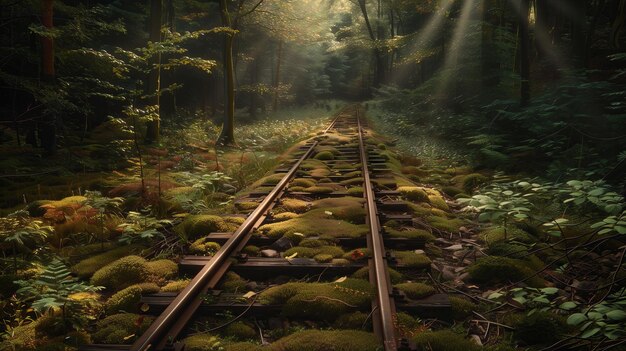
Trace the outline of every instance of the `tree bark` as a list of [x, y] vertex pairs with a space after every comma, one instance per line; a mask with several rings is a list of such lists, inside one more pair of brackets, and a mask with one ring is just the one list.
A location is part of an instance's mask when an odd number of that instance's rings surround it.
[[[225, 112], [224, 120], [218, 142], [223, 145], [230, 145], [235, 143], [234, 132], [235, 97], [235, 92], [233, 50], [233, 46], [235, 35], [234, 31], [226, 34], [224, 46], [224, 68], [226, 91]], [[232, 29], [230, 14], [229, 14], [226, 0], [220, 0], [220, 12], [223, 26]]]
[[[149, 104], [157, 106], [157, 117], [153, 120], [147, 122], [146, 141], [147, 143], [158, 142], [160, 135], [160, 65], [161, 55], [157, 54], [150, 61], [151, 64], [156, 66], [156, 68], [152, 67], [150, 71], [147, 83], [147, 94], [150, 95], [154, 94], [154, 96], [149, 99]], [[162, 11], [162, 0], [150, 0], [150, 27], [149, 40], [154, 43], [161, 42]]]
[[272, 109], [275, 113], [278, 108], [279, 97], [280, 77], [281, 60], [282, 56], [283, 45], [283, 41], [281, 40], [278, 42], [277, 57], [274, 84], [274, 92]]
[[[41, 146], [45, 149], [47, 153], [53, 155], [56, 151], [56, 117], [48, 111], [42, 120], [42, 122], [38, 127]], [[41, 40], [42, 44], [42, 79], [44, 82], [53, 83], [55, 79], [55, 70], [54, 39], [50, 36], [43, 36]], [[53, 20], [54, 6], [54, 0], [43, 0], [42, 5], [42, 24], [48, 31], [54, 28]]]
[[[375, 78], [373, 84], [374, 87], [379, 87], [384, 80], [385, 70], [385, 66], [382, 55], [379, 49], [376, 47], [373, 50], [375, 58], [376, 66]], [[358, 0], [359, 6], [363, 15], [364, 19], [370, 38], [375, 45], [377, 44], [377, 38], [372, 28], [369, 18], [366, 6], [366, 0]]]
[[520, 76], [521, 80], [520, 91], [520, 104], [524, 107], [530, 103], [530, 61], [529, 48], [530, 44], [529, 39], [529, 23], [528, 19], [529, 15], [529, 0], [520, 0], [519, 23], [520, 59]]

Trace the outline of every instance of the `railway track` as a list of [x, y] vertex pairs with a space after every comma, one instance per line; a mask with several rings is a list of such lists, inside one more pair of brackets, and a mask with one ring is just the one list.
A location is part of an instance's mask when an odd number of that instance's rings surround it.
[[[388, 176], [390, 170], [377, 148], [368, 142], [368, 134], [360, 106], [354, 105], [343, 109], [322, 133], [299, 148], [292, 159], [276, 170], [271, 182], [249, 194], [239, 202], [258, 203], [247, 215], [235, 232], [208, 234], [208, 240], [219, 243], [222, 248], [212, 256], [184, 256], [179, 264], [182, 272], [194, 276], [180, 293], [159, 293], [142, 297], [142, 303], [149, 307], [149, 313], [158, 314], [148, 329], [130, 345], [115, 345], [95, 344], [81, 346], [81, 351], [110, 350], [179, 350], [185, 347], [180, 341], [195, 318], [225, 311], [238, 315], [276, 316], [281, 313], [281, 304], [263, 304], [253, 300], [242, 298], [242, 294], [221, 292], [217, 289], [227, 273], [232, 272], [261, 281], [280, 275], [295, 277], [316, 277], [317, 281], [350, 275], [362, 268], [368, 267], [369, 281], [375, 289], [371, 302], [371, 316], [374, 331], [385, 351], [408, 350], [410, 346], [397, 331], [397, 308], [427, 316], [439, 316], [450, 307], [446, 295], [436, 294], [418, 302], [406, 300], [402, 293], [393, 288], [388, 268], [403, 269], [402, 263], [389, 254], [388, 248], [421, 248], [425, 244], [423, 239], [385, 236], [381, 222], [392, 221], [408, 224], [412, 223], [412, 216], [406, 214], [406, 204], [397, 200], [399, 192], [389, 189], [394, 180]], [[343, 248], [367, 247], [364, 260], [334, 265], [333, 260], [316, 260], [305, 257], [251, 257], [242, 253], [247, 245], [275, 248], [279, 252], [295, 245], [283, 237], [277, 238], [264, 231], [268, 224], [279, 223], [274, 215], [274, 210], [284, 205], [285, 199], [305, 199], [311, 202], [347, 198], [354, 199], [355, 193], [362, 198], [364, 220], [353, 226], [366, 235], [336, 235], [334, 239], [336, 244]], [[355, 174], [362, 181], [362, 194], [335, 185], [348, 181], [353, 186]], [[326, 180], [314, 189], [291, 184], [298, 177], [300, 183], [306, 183], [307, 177]], [[322, 165], [334, 168], [334, 172], [325, 171], [314, 174], [316, 167]], [[332, 153], [327, 159], [319, 154]], [[330, 146], [329, 140], [341, 141]], [[335, 216], [331, 211], [325, 211], [331, 217]], [[343, 230], [338, 222], [337, 231]], [[363, 253], [357, 249], [352, 252]]]

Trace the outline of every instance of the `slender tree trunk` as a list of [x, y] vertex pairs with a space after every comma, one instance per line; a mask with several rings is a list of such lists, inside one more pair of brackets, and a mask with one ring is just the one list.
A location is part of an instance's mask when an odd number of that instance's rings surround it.
[[[53, 83], [55, 79], [55, 66], [54, 39], [50, 36], [43, 36], [41, 40], [42, 44], [42, 79], [44, 82]], [[39, 132], [41, 146], [45, 149], [47, 153], [53, 155], [56, 151], [56, 116], [47, 112], [40, 125]], [[42, 24], [48, 31], [54, 28], [53, 20], [54, 8], [54, 0], [43, 0], [42, 5]]]
[[598, 0], [595, 8], [594, 15], [590, 24], [587, 35], [586, 40], [584, 52], [584, 62], [586, 67], [590, 66], [589, 65], [590, 53], [590, 49], [594, 38], [595, 32], [597, 26], [598, 20], [605, 6], [605, 0]]
[[[147, 143], [158, 142], [160, 135], [160, 65], [161, 55], [157, 54], [151, 59], [151, 63], [156, 66], [156, 70], [153, 66], [150, 71], [147, 84], [147, 95], [155, 94], [150, 100], [150, 104], [157, 106], [157, 117], [153, 120], [147, 122], [146, 141]], [[149, 40], [154, 43], [161, 42], [162, 11], [162, 0], [150, 0], [150, 33]]]
[[274, 81], [274, 92], [272, 109], [275, 113], [278, 108], [279, 98], [280, 76], [281, 63], [283, 47], [283, 42], [281, 39], [278, 43], [276, 63], [276, 67]]
[[[234, 65], [233, 56], [233, 47], [235, 36], [235, 32], [230, 32], [226, 34], [224, 49], [224, 71], [226, 87], [225, 116], [221, 132], [217, 142], [224, 145], [230, 145], [235, 143], [234, 132], [235, 97]], [[232, 28], [230, 14], [229, 14], [226, 0], [220, 0], [220, 11], [223, 27]]]
[[530, 44], [529, 39], [529, 23], [528, 19], [529, 15], [529, 0], [520, 0], [519, 23], [520, 58], [520, 76], [521, 80], [520, 91], [520, 102], [521, 106], [527, 106], [530, 102], [530, 61], [529, 48]]
[[[375, 78], [373, 84], [374, 87], [379, 87], [383, 81], [385, 72], [383, 58], [381, 52], [377, 47], [373, 49], [376, 65], [376, 71]], [[359, 0], [358, 2], [365, 21], [369, 36], [373, 43], [376, 44], [377, 38], [374, 32], [370, 22], [367, 10], [366, 4], [366, 0]]]

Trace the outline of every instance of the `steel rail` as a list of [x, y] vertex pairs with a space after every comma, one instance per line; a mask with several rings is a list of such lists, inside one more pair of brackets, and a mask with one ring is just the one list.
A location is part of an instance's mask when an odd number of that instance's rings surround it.
[[373, 261], [375, 282], [377, 293], [377, 307], [381, 325], [381, 336], [385, 351], [396, 351], [398, 347], [394, 322], [395, 307], [390, 294], [390, 283], [387, 268], [385, 250], [377, 214], [377, 209], [367, 162], [368, 158], [363, 137], [363, 129], [360, 120], [358, 107], [356, 111], [360, 153], [360, 158], [362, 165], [362, 172], [364, 180], [364, 193], [366, 200], [367, 217], [369, 221], [370, 236]]
[[[280, 195], [299, 168], [302, 162], [312, 154], [319, 141], [315, 141], [309, 148], [294, 164], [281, 180], [246, 219], [242, 225], [238, 228], [222, 247], [207, 263], [182, 291], [177, 296], [172, 302], [155, 320], [150, 326], [132, 345], [128, 350], [133, 351], [139, 351], [158, 350], [164, 345], [163, 341], [169, 339], [168, 332], [176, 323], [188, 306], [201, 297], [202, 292], [213, 278], [216, 273], [220, 271], [242, 241], [255, 226]], [[341, 114], [340, 112], [324, 131], [324, 135], [334, 127]]]

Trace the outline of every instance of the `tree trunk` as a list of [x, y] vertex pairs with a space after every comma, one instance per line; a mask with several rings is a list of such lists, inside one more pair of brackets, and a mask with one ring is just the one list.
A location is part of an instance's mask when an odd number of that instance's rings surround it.
[[[226, 34], [224, 46], [224, 70], [226, 90], [226, 98], [224, 112], [225, 114], [222, 129], [217, 142], [223, 145], [230, 145], [235, 143], [234, 132], [235, 97], [235, 92], [233, 51], [233, 47], [235, 36], [235, 32], [230, 32]], [[220, 0], [220, 11], [223, 27], [232, 28], [231, 23], [230, 14], [229, 14], [226, 0]]]
[[279, 98], [280, 76], [281, 61], [282, 57], [283, 46], [283, 42], [281, 39], [278, 44], [277, 53], [277, 57], [274, 84], [274, 92], [272, 109], [275, 113], [278, 108]]
[[[39, 129], [39, 135], [41, 146], [45, 149], [47, 153], [53, 155], [56, 151], [56, 117], [48, 112], [45, 114]], [[44, 82], [53, 83], [55, 79], [55, 74], [54, 39], [49, 36], [43, 36], [41, 40], [42, 44], [42, 79]], [[48, 31], [54, 28], [53, 22], [54, 0], [43, 0], [42, 7], [42, 24]]]
[[[385, 70], [385, 66], [381, 52], [377, 47], [373, 49], [376, 65], [376, 71], [375, 78], [373, 84], [374, 87], [379, 87], [384, 80]], [[366, 0], [359, 0], [358, 2], [365, 21], [369, 36], [373, 43], [376, 44], [377, 39], [370, 22], [366, 6]]]
[[[161, 55], [158, 54], [150, 60], [150, 64], [157, 66], [157, 68], [152, 67], [149, 74], [147, 85], [147, 90], [146, 94], [149, 95], [155, 94], [149, 100], [149, 104], [157, 106], [157, 117], [153, 120], [147, 122], [146, 141], [147, 143], [158, 142], [160, 135], [160, 65]], [[151, 0], [150, 15], [150, 33], [149, 40], [154, 43], [161, 42], [162, 10], [162, 0]]]
[[500, 64], [498, 61], [494, 43], [494, 28], [496, 20], [493, 17], [489, 12], [489, 9], [494, 5], [492, 0], [482, 0], [482, 39], [481, 43], [482, 79], [482, 86], [485, 88], [493, 87], [498, 85], [500, 81]]
[[519, 23], [520, 58], [520, 76], [521, 80], [520, 91], [520, 104], [524, 107], [530, 103], [530, 61], [529, 48], [530, 44], [529, 39], [529, 23], [528, 19], [529, 15], [529, 0], [520, 0]]

